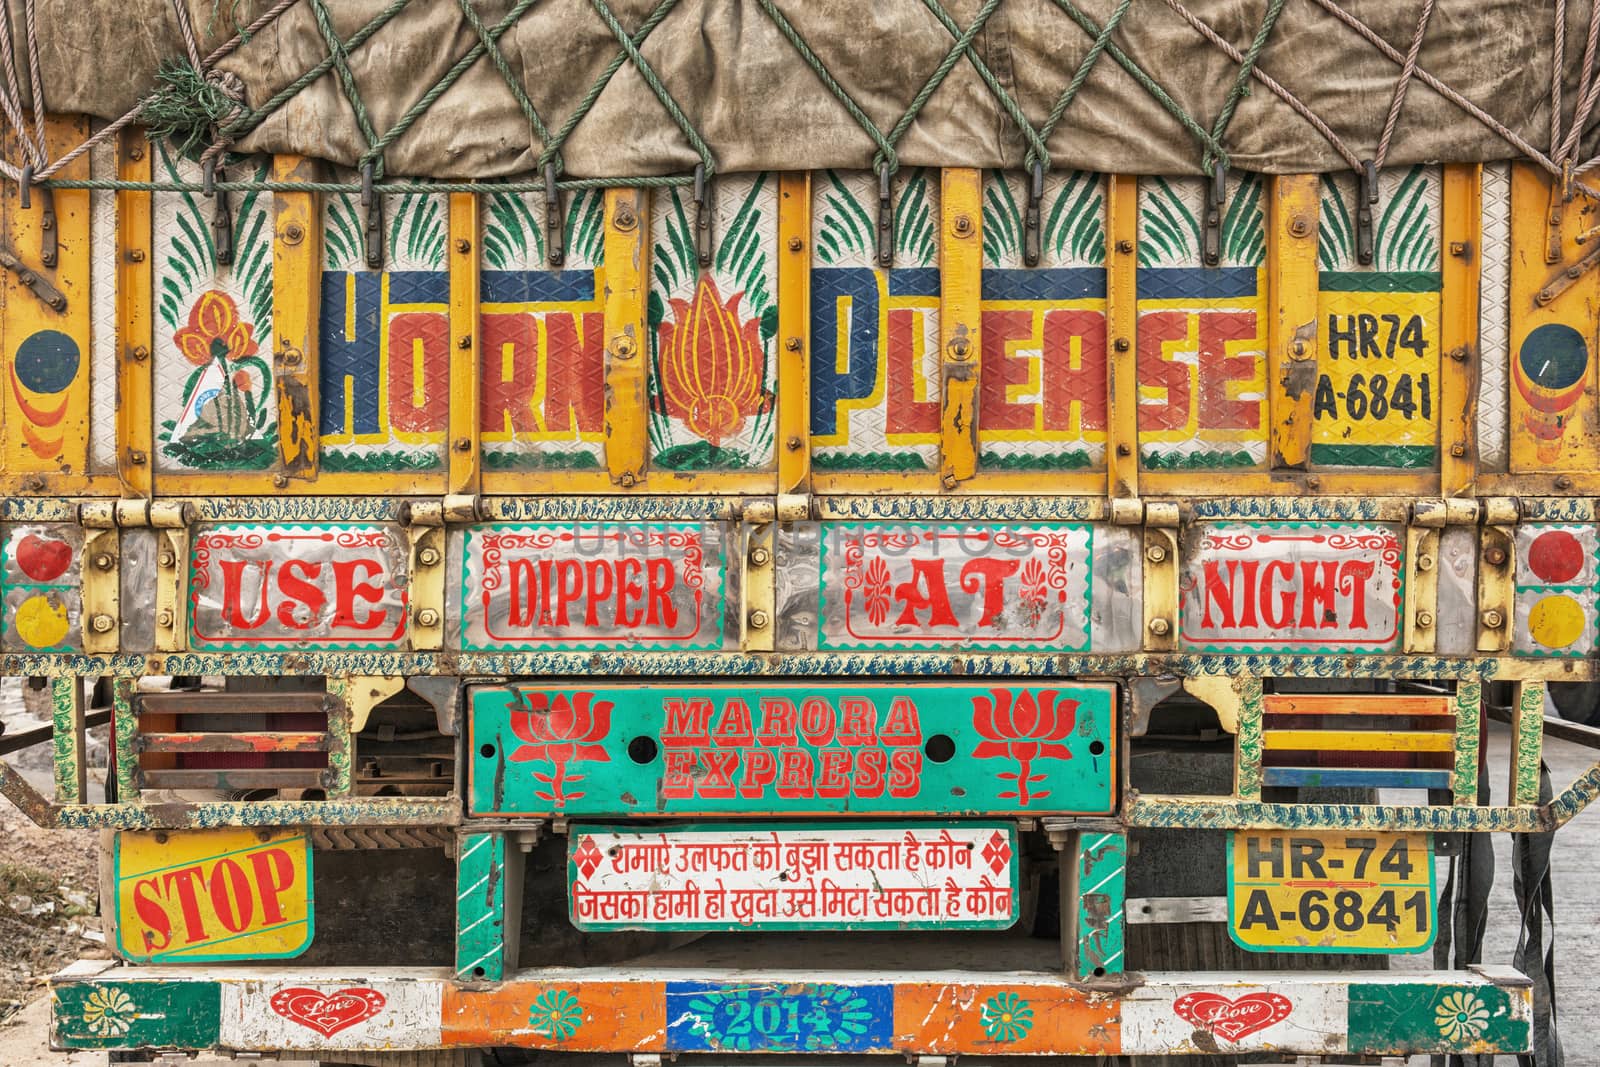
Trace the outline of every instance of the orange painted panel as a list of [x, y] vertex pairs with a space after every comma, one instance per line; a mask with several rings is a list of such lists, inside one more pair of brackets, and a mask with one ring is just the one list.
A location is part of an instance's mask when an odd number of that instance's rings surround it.
[[1120, 1003], [1115, 995], [1086, 992], [1059, 985], [1000, 984], [996, 985], [900, 984], [895, 995], [895, 1045], [902, 1050], [922, 1054], [1117, 1054], [1120, 1046]]
[[447, 1046], [507, 1046], [575, 1051], [661, 1051], [666, 1047], [665, 984], [658, 982], [528, 982], [507, 982], [487, 991], [447, 985], [442, 1002], [442, 1042]]

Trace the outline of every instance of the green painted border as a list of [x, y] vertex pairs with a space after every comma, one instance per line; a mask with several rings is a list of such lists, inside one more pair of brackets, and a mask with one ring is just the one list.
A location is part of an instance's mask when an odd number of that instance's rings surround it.
[[[400, 638], [392, 642], [363, 644], [351, 641], [328, 641], [278, 644], [250, 643], [240, 647], [208, 641], [199, 637], [195, 630], [196, 602], [199, 595], [194, 586], [196, 543], [199, 537], [211, 530], [193, 530], [189, 545], [185, 579], [188, 602], [188, 644], [193, 651], [229, 654], [279, 652], [305, 652], [312, 649], [325, 649], [346, 652], [387, 652], [402, 651], [409, 647], [410, 625], [409, 581], [403, 588], [400, 602], [403, 628]], [[382, 521], [307, 523], [254, 522], [247, 520], [231, 520], [206, 525], [219, 529], [242, 527], [293, 528], [311, 530], [327, 529], [378, 528], [395, 538], [402, 561], [402, 567], [409, 568], [408, 549], [404, 535], [391, 523]]]
[[1323, 270], [1318, 273], [1318, 289], [1323, 292], [1356, 293], [1400, 293], [1413, 294], [1442, 292], [1442, 271], [1345, 271]]
[[[1404, 445], [1396, 444], [1372, 445], [1312, 444], [1310, 448], [1311, 461], [1314, 467], [1371, 468], [1390, 470], [1433, 470], [1437, 468], [1438, 445]], [[1383, 457], [1392, 457], [1396, 462], [1386, 462]]]
[[1194, 525], [1221, 526], [1243, 526], [1252, 529], [1302, 529], [1317, 530], [1332, 526], [1378, 528], [1393, 534], [1396, 526], [1401, 532], [1394, 534], [1399, 546], [1400, 559], [1397, 568], [1398, 588], [1395, 601], [1396, 617], [1395, 635], [1391, 644], [1333, 649], [1305, 648], [1274, 648], [1259, 646], [1219, 644], [1195, 644], [1186, 639], [1183, 630], [1185, 590], [1181, 574], [1179, 579], [1178, 642], [1180, 647], [1192, 654], [1213, 654], [1311, 655], [1345, 657], [1353, 655], [1400, 655], [1403, 649], [1405, 609], [1408, 591], [1407, 582], [1405, 523], [1380, 521], [1322, 522], [1246, 521], [1208, 518], [1203, 523], [1197, 519]]
[[1481, 686], [1479, 681], [1464, 679], [1458, 682], [1454, 697], [1456, 728], [1455, 733], [1455, 755], [1452, 776], [1453, 803], [1457, 806], [1476, 806], [1478, 798], [1479, 762], [1482, 728], [1482, 711]]
[[1243, 800], [1259, 801], [1261, 797], [1263, 748], [1264, 687], [1260, 676], [1246, 676], [1238, 682], [1240, 703], [1235, 744], [1235, 795]]
[[[1432, 833], [1424, 832], [1428, 875], [1427, 895], [1430, 921], [1427, 941], [1416, 948], [1388, 949], [1362, 946], [1292, 945], [1258, 946], [1242, 941], [1237, 931], [1236, 898], [1236, 875], [1234, 863], [1234, 840], [1239, 830], [1229, 830], [1225, 839], [1227, 866], [1228, 933], [1232, 942], [1245, 951], [1257, 953], [1398, 955], [1416, 955], [1432, 948], [1438, 932], [1438, 909], [1434, 839]], [[1247, 832], [1259, 835], [1312, 836], [1308, 830], [1252, 830]], [[1343, 835], [1350, 831], [1330, 830], [1318, 836]], [[1415, 831], [1391, 831], [1399, 833], [1415, 833]]]
[[896, 525], [842, 520], [823, 520], [819, 522], [818, 575], [817, 651], [843, 653], [872, 652], [942, 652], [956, 650], [964, 652], [998, 652], [1032, 654], [1085, 653], [1091, 648], [1093, 639], [1094, 556], [1094, 524], [1071, 522], [1050, 522], [1015, 524], [982, 522], [962, 523], [908, 521], [897, 525], [902, 527], [951, 530], [963, 532], [978, 529], [999, 528], [1018, 532], [1029, 529], [1080, 531], [1087, 534], [1085, 592], [1083, 616], [1083, 638], [1081, 644], [1031, 645], [1024, 646], [957, 641], [946, 642], [881, 644], [858, 643], [838, 645], [828, 643], [824, 627], [827, 614], [827, 598], [828, 544], [834, 531], [849, 528], [864, 532], [894, 530]]
[[[749, 932], [780, 931], [1009, 930], [1021, 920], [1019, 878], [1022, 858], [1018, 848], [1018, 833], [1014, 822], [979, 819], [954, 822], [947, 819], [934, 822], [915, 819], [898, 821], [837, 819], [829, 822], [817, 821], [689, 822], [657, 827], [576, 823], [568, 825], [567, 878], [568, 921], [578, 931], [644, 930]], [[575, 855], [579, 836], [586, 833], [672, 834], [691, 831], [726, 832], [756, 834], [772, 831], [839, 830], [936, 830], [954, 828], [1004, 831], [1013, 854], [1010, 866], [1013, 915], [1009, 921], [901, 922], [892, 920], [842, 923], [821, 921], [767, 922], [747, 925], [736, 922], [712, 923], [632, 923], [580, 922], [572, 912], [571, 889], [577, 874]]]
[[[713, 638], [703, 643], [680, 644], [655, 641], [628, 643], [561, 643], [561, 650], [575, 652], [610, 651], [715, 651], [723, 649], [726, 639], [726, 594], [728, 559], [727, 538], [720, 538], [716, 555], [717, 569], [715, 588], [707, 591], [713, 627]], [[520, 650], [493, 645], [475, 645], [468, 641], [469, 585], [472, 540], [490, 530], [533, 529], [544, 527], [575, 529], [606, 527], [606, 521], [573, 521], [517, 522], [476, 523], [465, 528], [462, 539], [459, 625], [462, 651], [496, 654], [515, 653]], [[709, 522], [661, 522], [609, 523], [609, 525], [630, 525], [650, 529], [698, 531], [718, 524]], [[545, 642], [532, 639], [525, 644], [529, 650], [541, 647]]]
[[[307, 915], [304, 940], [295, 950], [279, 953], [219, 954], [193, 955], [187, 953], [146, 955], [129, 949], [122, 938], [125, 930], [120, 921], [116, 922], [117, 939], [116, 949], [122, 959], [133, 964], [163, 965], [229, 961], [291, 959], [302, 955], [313, 943], [315, 932], [315, 878], [313, 865], [314, 849], [308, 832], [272, 844], [291, 844], [297, 840], [304, 845], [307, 899]], [[122, 880], [120, 870], [122, 833], [116, 833], [113, 845], [113, 886], [119, 886]], [[121, 906], [120, 899], [112, 901], [112, 906], [120, 916]], [[220, 854], [207, 859], [219, 859], [228, 854]], [[192, 837], [206, 831], [182, 835]], [[264, 846], [268, 842], [258, 842]]]

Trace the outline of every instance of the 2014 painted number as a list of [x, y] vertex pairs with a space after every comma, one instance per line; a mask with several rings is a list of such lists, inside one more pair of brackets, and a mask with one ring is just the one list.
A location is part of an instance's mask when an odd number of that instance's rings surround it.
[[699, 983], [670, 983], [667, 990], [670, 1046], [675, 1050], [734, 1051], [865, 1051], [886, 1046], [892, 1014], [892, 988], [884, 986], [845, 986], [828, 983], [791, 985], [780, 983], [727, 986]]

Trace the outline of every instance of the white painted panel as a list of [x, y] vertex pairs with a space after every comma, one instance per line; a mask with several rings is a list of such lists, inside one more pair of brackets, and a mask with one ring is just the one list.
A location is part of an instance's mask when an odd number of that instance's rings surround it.
[[1176, 982], [1144, 986], [1132, 992], [1122, 1005], [1122, 1042], [1124, 1049], [1136, 1049], [1145, 1054], [1216, 1053], [1229, 1054], [1285, 1048], [1303, 1051], [1321, 1048], [1330, 1053], [1344, 1051], [1348, 1004], [1347, 987], [1341, 984], [1232, 982], [1220, 979], [1213, 982]]
[[297, 983], [291, 979], [226, 981], [221, 987], [221, 1046], [248, 1049], [410, 1049], [440, 1046], [442, 986], [439, 982], [393, 980]]

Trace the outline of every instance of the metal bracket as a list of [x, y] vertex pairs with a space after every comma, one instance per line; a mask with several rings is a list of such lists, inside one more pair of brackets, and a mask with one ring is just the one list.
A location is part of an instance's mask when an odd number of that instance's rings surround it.
[[53, 190], [47, 186], [41, 186], [39, 191], [41, 208], [40, 235], [41, 248], [40, 259], [42, 265], [53, 269], [58, 265], [59, 235]]
[[1356, 219], [1356, 255], [1359, 265], [1371, 265], [1374, 257], [1374, 208], [1378, 201], [1378, 173], [1374, 160], [1363, 161], [1359, 174]]
[[563, 267], [565, 256], [563, 207], [557, 177], [555, 163], [546, 164], [544, 175], [545, 221], [547, 260], [551, 267]]
[[1216, 267], [1221, 263], [1220, 236], [1223, 209], [1226, 198], [1226, 176], [1224, 164], [1220, 160], [1214, 163], [1207, 198], [1203, 250], [1203, 262], [1205, 266]]
[[886, 268], [892, 266], [894, 253], [892, 188], [890, 167], [886, 163], [879, 167], [879, 201], [876, 233], [877, 237], [876, 259], [879, 267]]
[[712, 191], [706, 175], [704, 164], [697, 166], [694, 173], [695, 239], [697, 258], [700, 267], [709, 268], [713, 261], [712, 214]]
[[1551, 183], [1549, 205], [1547, 216], [1545, 260], [1547, 264], [1558, 264], [1562, 257], [1562, 235], [1564, 223], [1565, 204], [1570, 195], [1570, 163], [1563, 168], [1563, 181]]
[[215, 181], [218, 168], [213, 160], [203, 167], [203, 194], [213, 197], [214, 205], [211, 228], [217, 263], [223, 266], [232, 265], [234, 258], [232, 234], [233, 230], [230, 201], [226, 191], [215, 188]]
[[1037, 266], [1041, 258], [1041, 212], [1043, 191], [1044, 173], [1043, 163], [1036, 163], [1031, 170], [1026, 207], [1023, 260], [1025, 265], [1029, 267]]
[[27, 266], [7, 247], [0, 245], [0, 266], [16, 274], [21, 282], [43, 303], [57, 313], [64, 313], [67, 308], [67, 301], [64, 295], [47, 280]]
[[1543, 287], [1535, 294], [1534, 301], [1536, 307], [1546, 307], [1553, 302], [1564, 292], [1572, 286], [1587, 272], [1600, 263], [1600, 245], [1597, 245], [1578, 260], [1569, 266], [1562, 268], [1548, 277]]
[[382, 268], [384, 259], [383, 236], [383, 218], [382, 197], [374, 190], [375, 164], [369, 163], [361, 169], [361, 183], [360, 204], [365, 211], [364, 244], [365, 262], [370, 269], [377, 270]]

